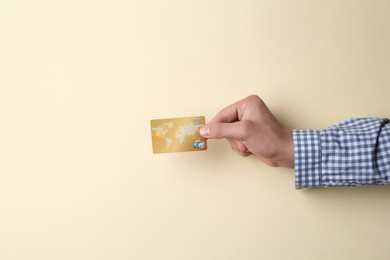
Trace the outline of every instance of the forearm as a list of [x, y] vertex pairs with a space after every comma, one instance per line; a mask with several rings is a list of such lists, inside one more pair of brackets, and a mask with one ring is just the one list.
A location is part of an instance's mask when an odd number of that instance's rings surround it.
[[296, 189], [308, 187], [323, 186], [348, 186], [367, 185], [371, 184], [380, 185], [390, 184], [390, 125], [388, 119], [378, 119], [363, 118], [349, 120], [323, 130], [293, 130], [295, 172], [296, 176]]

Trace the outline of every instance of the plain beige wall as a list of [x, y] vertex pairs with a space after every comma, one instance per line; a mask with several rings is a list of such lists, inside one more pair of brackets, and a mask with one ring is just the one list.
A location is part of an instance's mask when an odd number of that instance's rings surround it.
[[287, 126], [294, 128], [322, 128], [348, 118], [368, 116], [389, 117], [390, 73], [390, 2], [386, 0], [278, 1], [216, 1], [212, 0], [176, 1], [102, 1], [98, 0], [56, 1], [4, 1], [0, 1], [0, 260], [25, 259], [82, 259], [225, 260], [246, 259], [390, 259], [390, 187], [328, 188], [295, 191], [293, 170], [270, 168], [253, 158], [242, 158], [233, 153], [225, 141], [209, 141], [209, 151], [158, 155], [152, 155], [149, 119], [156, 118], [205, 115], [208, 120], [223, 107], [250, 94], [258, 94]]

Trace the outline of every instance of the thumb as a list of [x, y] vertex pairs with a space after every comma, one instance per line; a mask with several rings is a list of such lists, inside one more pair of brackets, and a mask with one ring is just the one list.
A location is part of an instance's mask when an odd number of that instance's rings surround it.
[[238, 122], [230, 123], [211, 123], [206, 125], [200, 129], [200, 133], [203, 137], [211, 139], [220, 139], [224, 138], [241, 139], [244, 137], [244, 130], [245, 128], [242, 120]]

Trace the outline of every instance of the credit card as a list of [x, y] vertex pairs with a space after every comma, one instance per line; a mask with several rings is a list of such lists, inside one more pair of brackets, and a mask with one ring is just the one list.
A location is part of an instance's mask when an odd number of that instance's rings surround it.
[[189, 151], [201, 151], [207, 149], [207, 140], [200, 135], [199, 131], [201, 127], [205, 125], [205, 116], [197, 116], [195, 117], [169, 118], [167, 119], [157, 119], [151, 120], [152, 147], [155, 154], [160, 153], [182, 152]]

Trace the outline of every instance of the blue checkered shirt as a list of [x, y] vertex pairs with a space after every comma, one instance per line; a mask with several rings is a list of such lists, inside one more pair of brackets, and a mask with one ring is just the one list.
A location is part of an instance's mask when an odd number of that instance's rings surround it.
[[295, 174], [295, 183], [297, 189], [320, 186], [328, 187], [333, 186], [383, 185], [390, 184], [390, 123], [389, 119], [370, 118], [357, 118], [345, 121], [325, 129], [319, 130], [293, 130]]

